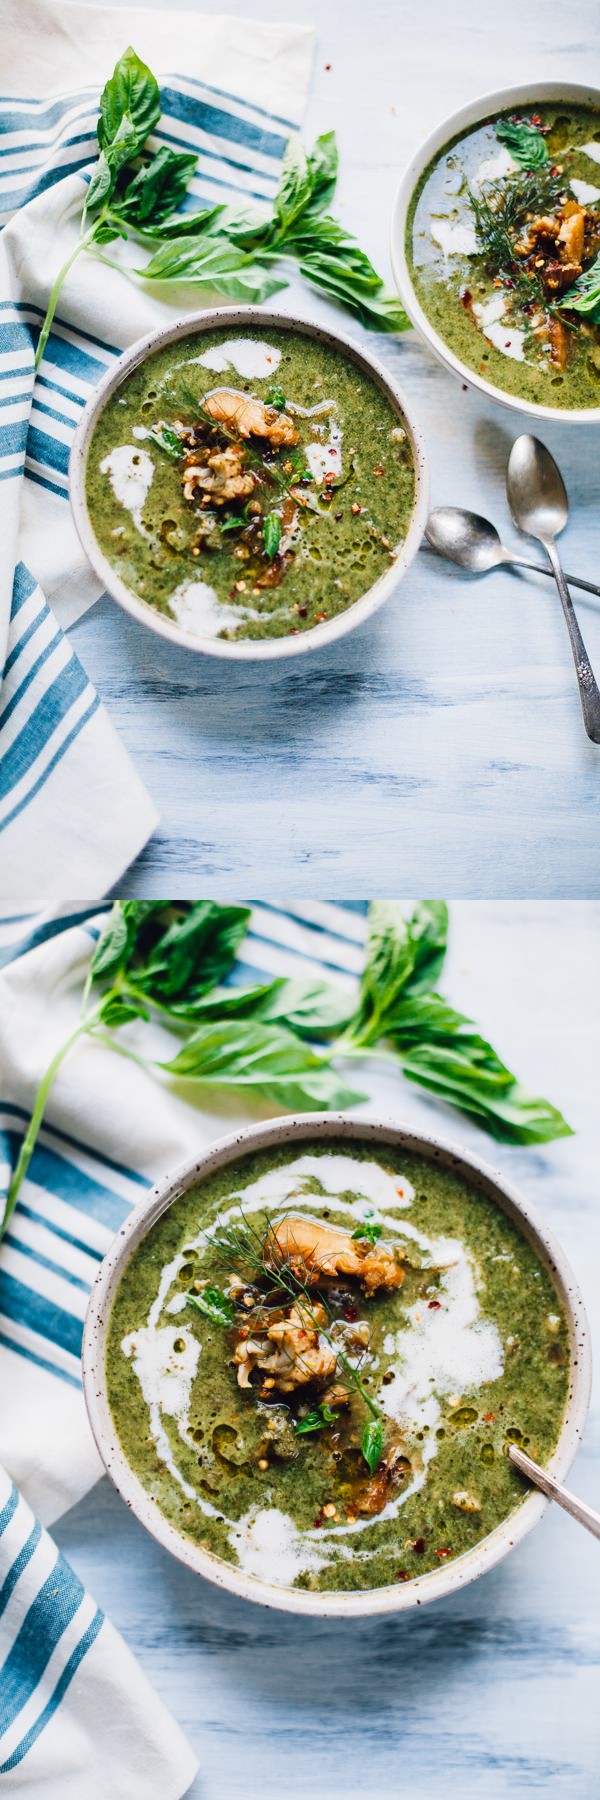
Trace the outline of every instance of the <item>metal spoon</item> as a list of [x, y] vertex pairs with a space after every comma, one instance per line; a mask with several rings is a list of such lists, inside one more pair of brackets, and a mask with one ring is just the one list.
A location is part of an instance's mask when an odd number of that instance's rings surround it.
[[[475, 574], [482, 574], [502, 565], [523, 567], [553, 579], [553, 571], [549, 564], [542, 564], [510, 550], [502, 544], [498, 531], [491, 522], [473, 512], [455, 507], [448, 506], [435, 508], [429, 516], [424, 535], [431, 548], [457, 565]], [[577, 587], [600, 597], [600, 586], [568, 574], [566, 580]]]
[[551, 1475], [515, 1445], [510, 1445], [509, 1458], [515, 1466], [550, 1498], [556, 1501], [580, 1523], [586, 1527], [594, 1536], [600, 1539], [600, 1514], [577, 1498]]
[[518, 528], [542, 543], [551, 562], [569, 634], [578, 682], [581, 705], [586, 732], [593, 742], [600, 743], [600, 695], [581, 634], [554, 539], [566, 526], [568, 515], [568, 499], [559, 469], [547, 448], [535, 437], [525, 434], [515, 440], [510, 454], [507, 472], [507, 491], [513, 519]]

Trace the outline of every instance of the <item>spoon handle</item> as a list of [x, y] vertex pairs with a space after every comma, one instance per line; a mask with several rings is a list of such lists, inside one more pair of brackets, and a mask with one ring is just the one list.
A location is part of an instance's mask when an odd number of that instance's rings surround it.
[[[552, 580], [554, 572], [550, 566], [541, 564], [534, 560], [515, 554], [511, 550], [510, 555], [511, 563], [545, 575]], [[600, 586], [584, 579], [565, 572], [565, 582], [582, 590], [600, 597]]]
[[580, 1500], [555, 1479], [549, 1472], [539, 1466], [524, 1452], [515, 1445], [510, 1445], [509, 1457], [515, 1466], [550, 1498], [554, 1500], [595, 1536], [600, 1540], [600, 1514]]
[[582, 711], [586, 732], [593, 742], [600, 743], [600, 693], [590, 664], [554, 541], [549, 539], [543, 542], [551, 562], [569, 634], [578, 683]]

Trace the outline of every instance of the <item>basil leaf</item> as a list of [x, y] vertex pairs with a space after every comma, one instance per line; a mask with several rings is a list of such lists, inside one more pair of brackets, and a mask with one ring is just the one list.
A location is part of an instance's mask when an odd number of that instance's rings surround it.
[[368, 1240], [372, 1246], [381, 1238], [383, 1228], [379, 1225], [365, 1220], [351, 1235], [353, 1240]]
[[105, 150], [114, 144], [125, 116], [132, 124], [136, 145], [140, 149], [159, 118], [161, 109], [158, 82], [130, 45], [117, 64], [101, 95], [97, 132], [100, 149]]
[[[279, 978], [269, 983], [251, 988], [233, 988], [205, 998], [199, 998], [193, 1008], [193, 1017], [199, 1021], [220, 1020], [249, 1017], [275, 1023], [279, 1021], [299, 1036], [326, 1037], [348, 1025], [353, 1011], [351, 1000], [344, 992], [319, 979], [305, 982]], [[192, 1017], [191, 1009], [186, 1016]]]
[[445, 901], [425, 900], [417, 902], [412, 915], [409, 928], [413, 954], [413, 967], [410, 979], [410, 992], [414, 993], [432, 988], [440, 974], [446, 956], [448, 928], [448, 907]]
[[117, 993], [109, 992], [102, 1004], [100, 1016], [102, 1024], [110, 1028], [114, 1028], [138, 1018], [149, 1020], [149, 1011], [140, 1001], [126, 993]]
[[186, 1296], [187, 1303], [194, 1305], [202, 1312], [217, 1323], [227, 1326], [231, 1325], [235, 1318], [235, 1309], [219, 1287], [207, 1286], [200, 1292], [187, 1291]]
[[495, 126], [495, 134], [498, 141], [507, 147], [514, 160], [523, 168], [530, 169], [539, 167], [549, 160], [548, 151], [545, 140], [539, 129], [527, 121], [515, 120], [499, 120]]
[[173, 238], [164, 243], [144, 268], [137, 271], [145, 280], [176, 282], [192, 286], [211, 287], [231, 297], [261, 302], [288, 284], [284, 280], [269, 274], [224, 237], [208, 236]]
[[280, 516], [276, 513], [271, 513], [264, 518], [263, 531], [263, 541], [265, 553], [269, 560], [273, 561], [277, 553], [281, 539], [282, 529]]
[[138, 171], [124, 193], [119, 199], [119, 211], [137, 227], [143, 227], [150, 219], [155, 227], [169, 217], [181, 203], [198, 162], [198, 157], [194, 154], [176, 152], [162, 145], [156, 155]]
[[357, 276], [350, 263], [344, 261], [334, 250], [330, 252], [319, 250], [312, 254], [303, 256], [299, 264], [300, 272], [311, 285], [317, 287], [357, 316], [364, 326], [384, 331], [400, 332], [410, 328], [410, 322], [399, 300], [385, 289], [381, 280], [377, 288], [369, 292], [370, 285]]
[[364, 1428], [361, 1440], [361, 1451], [371, 1473], [375, 1473], [381, 1459], [383, 1444], [383, 1433], [381, 1421], [371, 1419]]
[[312, 217], [328, 207], [334, 195], [337, 179], [339, 162], [336, 135], [332, 130], [318, 138], [308, 159], [309, 174], [311, 182], [311, 192], [309, 210]]
[[178, 215], [177, 220], [168, 219], [159, 224], [146, 224], [144, 231], [144, 238], [155, 238], [160, 241], [173, 239], [176, 235], [179, 240], [184, 236], [198, 236], [208, 232], [211, 225], [216, 223], [225, 210], [224, 205], [214, 205], [195, 211], [183, 212]]
[[90, 966], [90, 973], [93, 981], [116, 971], [125, 958], [129, 943], [129, 931], [127, 919], [122, 902], [117, 900], [113, 905], [110, 915], [95, 949]]
[[318, 1107], [341, 1109], [355, 1104], [364, 1097], [346, 1086], [324, 1058], [319, 1057], [290, 1032], [271, 1025], [240, 1020], [207, 1024], [194, 1031], [171, 1062], [159, 1064], [172, 1076], [197, 1081], [204, 1084], [253, 1088], [290, 1110], [311, 1110]]
[[113, 171], [106, 155], [102, 152], [97, 161], [85, 196], [84, 217], [93, 211], [102, 204], [112, 192], [116, 178], [116, 171]]
[[600, 323], [600, 252], [588, 269], [575, 281], [570, 289], [555, 303], [560, 307], [574, 311], [589, 318], [591, 323]]
[[279, 187], [274, 202], [274, 215], [281, 232], [286, 233], [311, 199], [312, 181], [307, 156], [299, 137], [294, 134], [288, 140], [282, 163]]
[[300, 1435], [321, 1430], [333, 1423], [338, 1423], [337, 1414], [332, 1411], [326, 1403], [322, 1403], [319, 1407], [313, 1410], [295, 1424], [295, 1434]]
[[471, 1038], [454, 1044], [417, 1042], [407, 1051], [399, 1044], [404, 1076], [476, 1119], [496, 1139], [507, 1142], [527, 1144], [547, 1142], [573, 1134], [560, 1112], [543, 1099], [529, 1094], [502, 1064], [490, 1045], [474, 1029]]
[[158, 925], [152, 920], [149, 942], [138, 944], [138, 958], [132, 968], [136, 986], [142, 989], [145, 995], [184, 1017], [199, 996], [214, 987], [229, 971], [248, 927], [252, 909], [238, 905], [223, 905], [210, 901], [198, 901], [180, 918]]

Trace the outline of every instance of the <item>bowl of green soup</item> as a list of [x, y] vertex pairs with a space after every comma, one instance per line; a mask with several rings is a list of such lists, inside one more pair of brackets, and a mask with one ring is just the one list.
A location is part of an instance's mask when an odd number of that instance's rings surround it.
[[96, 389], [75, 435], [70, 464], [70, 499], [83, 549], [108, 591], [130, 614], [163, 637], [212, 655], [246, 659], [284, 656], [332, 641], [372, 614], [395, 589], [420, 545], [427, 514], [427, 479], [424, 446], [401, 393], [379, 364], [359, 346], [320, 326], [258, 308], [206, 310], [146, 338], [127, 351]]
[[578, 84], [546, 81], [522, 85], [477, 99], [444, 122], [418, 151], [405, 173], [396, 204], [392, 232], [392, 257], [397, 284], [411, 321], [443, 364], [471, 385], [520, 412], [544, 418], [590, 422], [600, 420], [600, 90]]
[[158, 1185], [130, 1216], [102, 1264], [89, 1303], [83, 1342], [84, 1390], [92, 1431], [109, 1476], [140, 1522], [188, 1568], [238, 1595], [290, 1611], [338, 1617], [402, 1610], [453, 1592], [498, 1562], [540, 1520], [548, 1501], [527, 1486], [507, 1455], [514, 1442], [563, 1479], [575, 1455], [588, 1412], [591, 1366], [585, 1313], [577, 1284], [559, 1244], [512, 1185], [471, 1152], [388, 1123], [317, 1113], [256, 1125], [227, 1137]]

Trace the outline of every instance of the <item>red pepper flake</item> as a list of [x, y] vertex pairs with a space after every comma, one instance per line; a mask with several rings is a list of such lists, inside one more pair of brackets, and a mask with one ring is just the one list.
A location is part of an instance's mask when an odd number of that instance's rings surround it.
[[361, 513], [362, 509], [360, 504], [356, 501], [351, 504], [351, 513], [355, 516]]
[[435, 1550], [436, 1557], [441, 1558], [445, 1558], [451, 1555], [452, 1553], [450, 1548], [443, 1548]]
[[321, 1528], [323, 1523], [323, 1520], [321, 1516], [318, 1516], [314, 1519], [313, 1526], [314, 1529]]
[[384, 475], [384, 466], [380, 464], [373, 469], [373, 476], [380, 477]]
[[324, 70], [327, 72], [331, 71], [332, 67], [332, 63], [326, 63], [324, 66]]
[[397, 1571], [396, 1572], [395, 1579], [401, 1581], [406, 1581], [410, 1579], [408, 1572], [402, 1569]]
[[346, 1321], [353, 1322], [356, 1320], [358, 1315], [356, 1307], [351, 1304], [344, 1309], [343, 1315]]
[[327, 612], [319, 612], [315, 617], [315, 622], [322, 622], [327, 619]]
[[495, 1415], [491, 1412], [485, 1413], [485, 1422], [490, 1422], [494, 1421]]
[[306, 618], [308, 614], [308, 609], [305, 605], [304, 607], [298, 607], [298, 613], [301, 618]]
[[531, 123], [537, 126], [540, 126], [542, 122], [540, 113], [534, 113], [531, 117]]
[[425, 1551], [425, 1539], [421, 1537], [414, 1542], [413, 1546], [414, 1552], [418, 1555], [423, 1555]]
[[441, 1310], [441, 1303], [437, 1300], [433, 1300], [428, 1303], [428, 1310]]
[[343, 512], [341, 511], [334, 515], [336, 522], [340, 522], [343, 518]]

